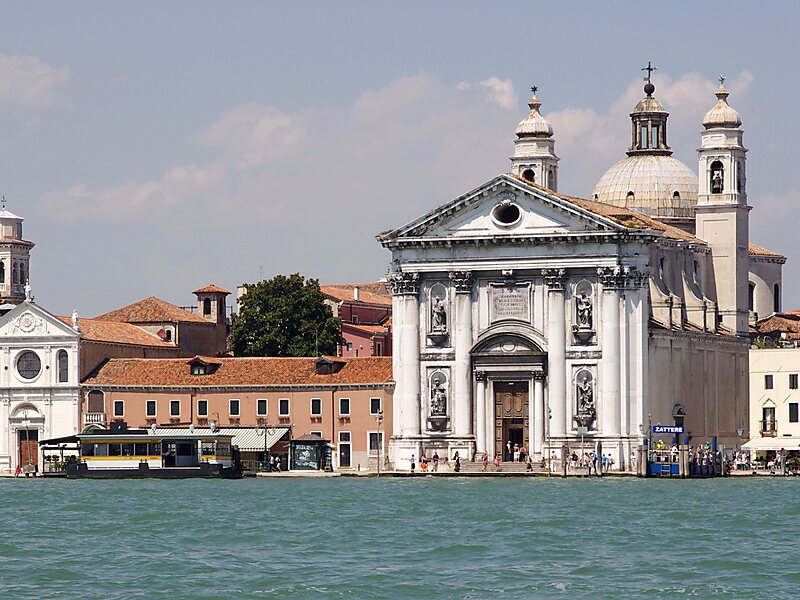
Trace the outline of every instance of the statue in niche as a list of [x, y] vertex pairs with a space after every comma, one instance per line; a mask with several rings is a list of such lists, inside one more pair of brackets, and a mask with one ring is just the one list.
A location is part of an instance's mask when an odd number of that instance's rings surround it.
[[584, 427], [590, 427], [596, 418], [596, 411], [593, 396], [593, 388], [590, 374], [584, 372], [577, 382], [577, 388], [578, 408], [576, 416], [574, 418], [578, 425]]
[[577, 322], [579, 329], [592, 330], [592, 302], [585, 292], [581, 292], [576, 300]]
[[711, 185], [712, 183], [712, 193], [722, 193], [723, 189], [723, 184], [722, 169], [714, 169], [712, 172]]
[[431, 328], [432, 332], [442, 333], [447, 331], [447, 313], [444, 298], [434, 298], [431, 309]]
[[431, 416], [436, 417], [441, 417], [446, 415], [447, 398], [446, 391], [441, 383], [439, 378], [435, 377], [433, 380], [433, 386], [431, 392]]

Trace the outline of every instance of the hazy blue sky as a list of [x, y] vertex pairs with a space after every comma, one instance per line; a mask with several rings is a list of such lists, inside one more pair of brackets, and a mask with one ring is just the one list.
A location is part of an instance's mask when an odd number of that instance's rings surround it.
[[654, 61], [656, 94], [670, 112], [669, 141], [677, 156], [695, 170], [701, 117], [713, 103], [717, 75], [726, 73], [731, 103], [742, 115], [748, 154], [748, 183], [753, 241], [787, 254], [785, 308], [800, 308], [799, 169], [796, 147], [800, 124], [792, 105], [800, 96], [796, 26], [800, 12], [797, 2], [675, 2], [655, 5], [639, 2], [345, 2], [103, 2], [2, 3], [0, 26], [0, 189], [11, 211], [25, 217], [26, 238], [35, 241], [30, 278], [38, 303], [58, 313], [91, 316], [152, 294], [182, 305], [192, 302], [191, 290], [211, 282], [228, 288], [278, 273], [301, 272], [326, 282], [371, 281], [386, 273], [389, 256], [374, 240], [375, 233], [398, 226], [508, 169], [515, 123], [527, 113], [528, 87], [536, 82], [545, 115], [553, 122], [560, 163], [560, 192], [587, 197], [603, 172], [624, 155], [629, 134], [628, 114], [641, 94], [641, 66]]

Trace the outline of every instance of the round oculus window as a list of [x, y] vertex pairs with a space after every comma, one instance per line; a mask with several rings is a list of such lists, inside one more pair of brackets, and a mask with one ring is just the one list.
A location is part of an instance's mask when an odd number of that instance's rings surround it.
[[520, 208], [515, 204], [507, 200], [506, 200], [495, 207], [492, 211], [492, 217], [496, 224], [505, 228], [509, 228], [518, 224], [521, 220], [522, 214]]
[[37, 354], [31, 351], [26, 351], [20, 355], [17, 361], [17, 370], [21, 377], [30, 380], [35, 378], [41, 372], [41, 361]]

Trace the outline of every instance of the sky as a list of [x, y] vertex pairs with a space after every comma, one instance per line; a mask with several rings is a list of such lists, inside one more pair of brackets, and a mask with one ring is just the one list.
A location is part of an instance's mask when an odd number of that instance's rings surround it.
[[800, 95], [796, 62], [800, 49], [794, 27], [800, 16], [800, 4], [792, 2], [672, 2], [669, 9], [640, 2], [244, 2], [84, 2], [0, 3], [0, 189], [10, 211], [25, 218], [25, 238], [35, 242], [29, 275], [37, 303], [58, 314], [93, 316], [152, 295], [183, 306], [195, 303], [191, 291], [212, 282], [233, 291], [238, 284], [296, 271], [326, 283], [375, 281], [386, 273], [390, 258], [374, 235], [402, 225], [509, 169], [516, 123], [526, 115], [530, 85], [537, 84], [543, 113], [552, 123], [559, 157], [559, 193], [587, 197], [604, 171], [625, 155], [629, 136], [629, 114], [642, 94], [642, 67], [653, 61], [655, 94], [670, 113], [668, 140], [677, 158], [696, 170], [702, 116], [713, 104], [718, 75], [725, 74], [731, 104], [741, 114], [745, 135], [752, 241], [789, 256], [784, 271], [784, 308], [800, 308], [800, 236], [796, 235], [800, 187], [795, 140], [800, 139], [800, 123], [790, 106]]

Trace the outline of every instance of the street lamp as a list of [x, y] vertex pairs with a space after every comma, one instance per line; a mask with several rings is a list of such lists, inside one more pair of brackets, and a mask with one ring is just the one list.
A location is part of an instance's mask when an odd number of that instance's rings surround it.
[[265, 416], [262, 423], [263, 427], [257, 427], [257, 433], [264, 436], [264, 449], [262, 467], [263, 471], [269, 472], [268, 454], [268, 450], [267, 443], [268, 433], [275, 427], [268, 423], [268, 416]]
[[380, 477], [381, 455], [383, 447], [383, 441], [382, 432], [381, 428], [383, 420], [383, 413], [382, 409], [379, 409], [376, 415], [376, 425], [378, 429], [378, 445], [379, 443], [377, 458], [377, 476]]

